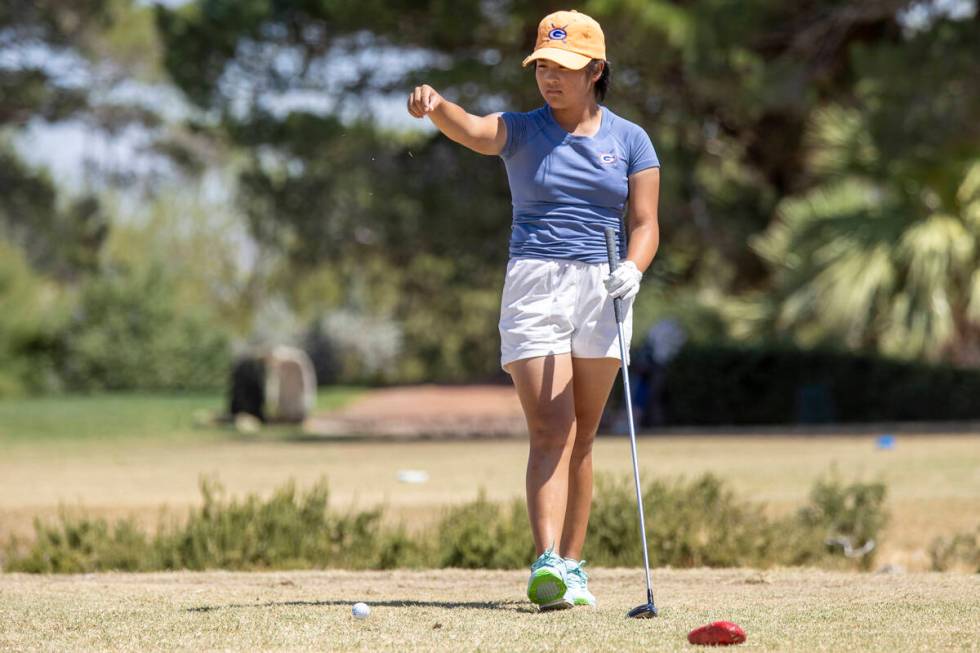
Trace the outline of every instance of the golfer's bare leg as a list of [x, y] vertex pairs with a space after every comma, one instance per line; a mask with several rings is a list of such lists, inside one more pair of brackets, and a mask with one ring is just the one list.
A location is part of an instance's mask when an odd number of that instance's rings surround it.
[[573, 384], [575, 404], [576, 427], [569, 468], [567, 505], [559, 550], [562, 556], [580, 560], [586, 535], [592, 500], [593, 482], [592, 447], [605, 404], [620, 368], [620, 360], [611, 358], [573, 358]]
[[527, 504], [532, 533], [538, 555], [554, 544], [558, 553], [563, 553], [558, 546], [561, 537], [568, 492], [568, 470], [575, 430], [575, 405], [572, 382], [572, 362], [569, 353], [519, 360], [506, 366], [513, 379], [526, 417], [529, 434], [529, 453], [526, 481]]

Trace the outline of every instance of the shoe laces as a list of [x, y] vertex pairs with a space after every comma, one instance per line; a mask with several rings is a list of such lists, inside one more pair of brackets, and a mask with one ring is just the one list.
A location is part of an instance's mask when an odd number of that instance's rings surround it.
[[586, 587], [588, 579], [588, 576], [582, 567], [586, 564], [586, 560], [578, 561], [566, 560], [566, 566], [569, 585], [577, 587]]
[[531, 566], [531, 570], [534, 571], [542, 567], [549, 566], [564, 566], [564, 560], [559, 556], [554, 553], [554, 546], [546, 550]]

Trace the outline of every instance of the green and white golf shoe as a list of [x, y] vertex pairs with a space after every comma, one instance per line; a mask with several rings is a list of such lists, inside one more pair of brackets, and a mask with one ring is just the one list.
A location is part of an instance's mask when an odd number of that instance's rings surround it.
[[567, 586], [565, 561], [555, 553], [553, 547], [546, 550], [531, 566], [532, 572], [529, 579], [527, 591], [528, 598], [543, 611], [564, 609], [572, 607], [572, 603], [566, 599]]
[[565, 558], [566, 576], [566, 581], [567, 589], [564, 598], [573, 605], [578, 606], [585, 606], [596, 607], [596, 600], [593, 594], [587, 588], [588, 576], [582, 567], [586, 564], [586, 560], [578, 561], [569, 558]]

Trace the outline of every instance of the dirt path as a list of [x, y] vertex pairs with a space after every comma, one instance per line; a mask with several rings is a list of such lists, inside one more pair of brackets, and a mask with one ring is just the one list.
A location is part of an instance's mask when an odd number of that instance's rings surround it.
[[509, 385], [449, 386], [422, 385], [381, 389], [369, 391], [341, 410], [318, 415], [307, 421], [303, 429], [311, 435], [335, 438], [358, 436], [371, 436], [397, 438], [455, 438], [490, 437], [522, 437], [526, 434], [525, 422], [515, 390]]
[[[480, 438], [526, 438], [526, 425], [518, 398], [512, 385], [480, 385], [458, 386], [429, 384], [368, 390], [343, 409], [318, 413], [306, 421], [303, 430], [310, 438], [335, 440], [376, 439], [412, 440], [425, 439], [450, 440]], [[885, 434], [920, 435], [980, 435], [980, 422], [889, 422], [853, 424], [794, 424], [759, 426], [669, 426], [646, 431], [641, 430], [638, 435], [677, 436], [757, 436], [761, 435], [784, 436], [844, 436]], [[615, 432], [621, 435], [626, 434], [625, 423], [612, 423], [600, 425], [600, 434]]]

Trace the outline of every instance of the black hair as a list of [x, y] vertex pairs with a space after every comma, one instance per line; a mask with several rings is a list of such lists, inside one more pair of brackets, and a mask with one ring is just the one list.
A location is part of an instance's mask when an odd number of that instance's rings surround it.
[[[609, 61], [604, 61], [604, 66], [600, 78], [594, 83], [594, 91], [595, 97], [598, 102], [602, 102], [607, 94], [611, 81], [611, 67]], [[593, 59], [588, 65], [588, 69], [590, 77], [594, 73], [597, 66], [601, 60], [597, 59]]]

